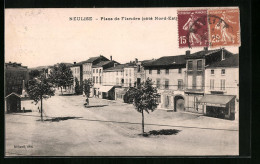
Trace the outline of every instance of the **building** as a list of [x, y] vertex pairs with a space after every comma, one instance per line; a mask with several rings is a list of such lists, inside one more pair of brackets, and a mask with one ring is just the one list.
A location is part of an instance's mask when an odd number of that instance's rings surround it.
[[100, 87], [103, 86], [103, 70], [116, 66], [118, 63], [119, 65], [119, 63], [113, 60], [109, 60], [111, 61], [102, 61], [92, 66], [92, 76], [93, 76], [92, 78], [94, 95], [95, 97], [100, 95], [99, 92]]
[[27, 84], [27, 83], [29, 79], [29, 72], [27, 67], [26, 66], [22, 66], [21, 63], [14, 63], [8, 62], [10, 63], [5, 63], [5, 92], [5, 104], [6, 106], [5, 111], [8, 112], [16, 112], [21, 110], [21, 96], [23, 92], [24, 88], [24, 85]]
[[205, 91], [205, 70], [206, 66], [207, 66], [220, 61], [233, 55], [233, 54], [226, 50], [222, 48], [222, 49], [209, 50], [205, 46], [204, 50], [196, 52], [192, 54], [188, 51], [190, 50], [186, 51], [186, 65], [187, 71], [185, 81], [186, 86], [185, 89], [185, 110], [187, 111], [199, 113], [204, 113], [204, 109], [203, 105], [200, 104], [199, 101], [204, 95]]
[[146, 80], [144, 66], [144, 64], [148, 63], [154, 60], [148, 60], [138, 61], [137, 57], [135, 60], [135, 62], [137, 67], [136, 72], [136, 79], [137, 77], [136, 82], [137, 86], [139, 85]]
[[134, 87], [136, 86], [137, 74], [137, 66], [135, 62], [131, 62], [124, 65], [124, 87]]
[[239, 99], [239, 55], [235, 54], [227, 58], [222, 58], [222, 60], [218, 62], [207, 65], [205, 69], [205, 93], [204, 97], [199, 101], [203, 104], [205, 109], [204, 114], [228, 119], [238, 119]]
[[144, 64], [145, 76], [145, 77], [153, 80], [154, 86], [156, 86], [158, 90], [158, 92], [161, 96], [158, 101], [159, 101], [159, 105], [158, 108], [177, 111], [178, 110], [184, 110], [184, 86], [186, 66], [185, 55], [180, 55], [178, 56], [168, 56], [162, 57], [156, 60]]
[[82, 64], [81, 62], [79, 63], [74, 62], [74, 64], [69, 66], [71, 71], [72, 71], [73, 79], [74, 79], [73, 84], [74, 85], [69, 88], [69, 92], [74, 93], [75, 93], [75, 91], [76, 81], [78, 80], [80, 86], [82, 83], [83, 78], [82, 71]]
[[[115, 64], [114, 67], [111, 67], [103, 70], [103, 79], [102, 88], [100, 88], [100, 95], [103, 91], [103, 94], [108, 95], [106, 92], [111, 92], [111, 95], [114, 94], [113, 98], [112, 96], [110, 97], [116, 100], [122, 96], [117, 95], [117, 92], [124, 93], [122, 92], [121, 91], [122, 87], [124, 87], [124, 70], [125, 64]], [[100, 96], [103, 97], [104, 99], [104, 96]]]

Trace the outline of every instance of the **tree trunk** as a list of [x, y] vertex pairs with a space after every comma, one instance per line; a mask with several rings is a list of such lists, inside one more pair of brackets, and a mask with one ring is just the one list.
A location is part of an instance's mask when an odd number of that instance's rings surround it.
[[42, 96], [40, 97], [41, 99], [41, 121], [43, 121], [43, 117], [42, 112], [43, 111], [42, 108], [43, 104], [42, 103]]
[[61, 87], [61, 92], [63, 96], [62, 87], [61, 85]]
[[142, 132], [144, 136], [144, 114], [142, 109]]

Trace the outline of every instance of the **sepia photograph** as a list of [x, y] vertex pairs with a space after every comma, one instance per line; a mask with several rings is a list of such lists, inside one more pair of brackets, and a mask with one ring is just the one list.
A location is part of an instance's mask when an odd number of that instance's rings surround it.
[[28, 157], [47, 156], [201, 156], [239, 156], [239, 48], [241, 44], [240, 21], [240, 7], [169, 7], [167, 8], [22, 8], [18, 9], [12, 8], [5, 9], [4, 99], [5, 109], [5, 157], [11, 157], [24, 156]]

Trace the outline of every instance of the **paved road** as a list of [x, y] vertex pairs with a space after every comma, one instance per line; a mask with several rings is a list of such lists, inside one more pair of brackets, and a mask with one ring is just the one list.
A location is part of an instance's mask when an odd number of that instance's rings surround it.
[[[84, 101], [84, 97], [80, 96], [55, 96], [43, 102], [45, 122], [38, 121], [40, 114], [35, 111], [30, 113], [12, 114], [6, 114], [6, 155], [60, 156], [132, 156], [144, 156], [165, 155], [169, 156], [182, 155], [234, 155], [238, 154], [238, 126], [237, 122], [213, 118], [186, 113], [169, 112], [161, 110], [157, 110], [149, 114], [145, 114], [145, 132], [155, 130], [159, 131], [163, 129], [167, 129], [172, 132], [179, 132], [172, 135], [152, 135], [148, 137], [141, 136], [141, 114], [136, 111], [131, 104], [127, 104], [94, 98], [90, 99], [90, 108], [83, 107]], [[28, 108], [36, 108], [27, 102]]]

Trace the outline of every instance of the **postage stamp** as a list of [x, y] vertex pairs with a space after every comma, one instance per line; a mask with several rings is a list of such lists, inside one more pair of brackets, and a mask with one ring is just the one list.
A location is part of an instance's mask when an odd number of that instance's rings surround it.
[[178, 13], [178, 31], [179, 37], [178, 35], [179, 44], [179, 48], [183, 48], [187, 47], [191, 48], [192, 47], [204, 47], [209, 45], [208, 32], [208, 27], [207, 10], [180, 10], [176, 13]]
[[208, 14], [209, 32], [209, 43], [210, 47], [229, 46], [240, 46], [240, 28], [239, 13], [239, 9], [237, 8], [235, 9], [218, 9], [208, 10]]

